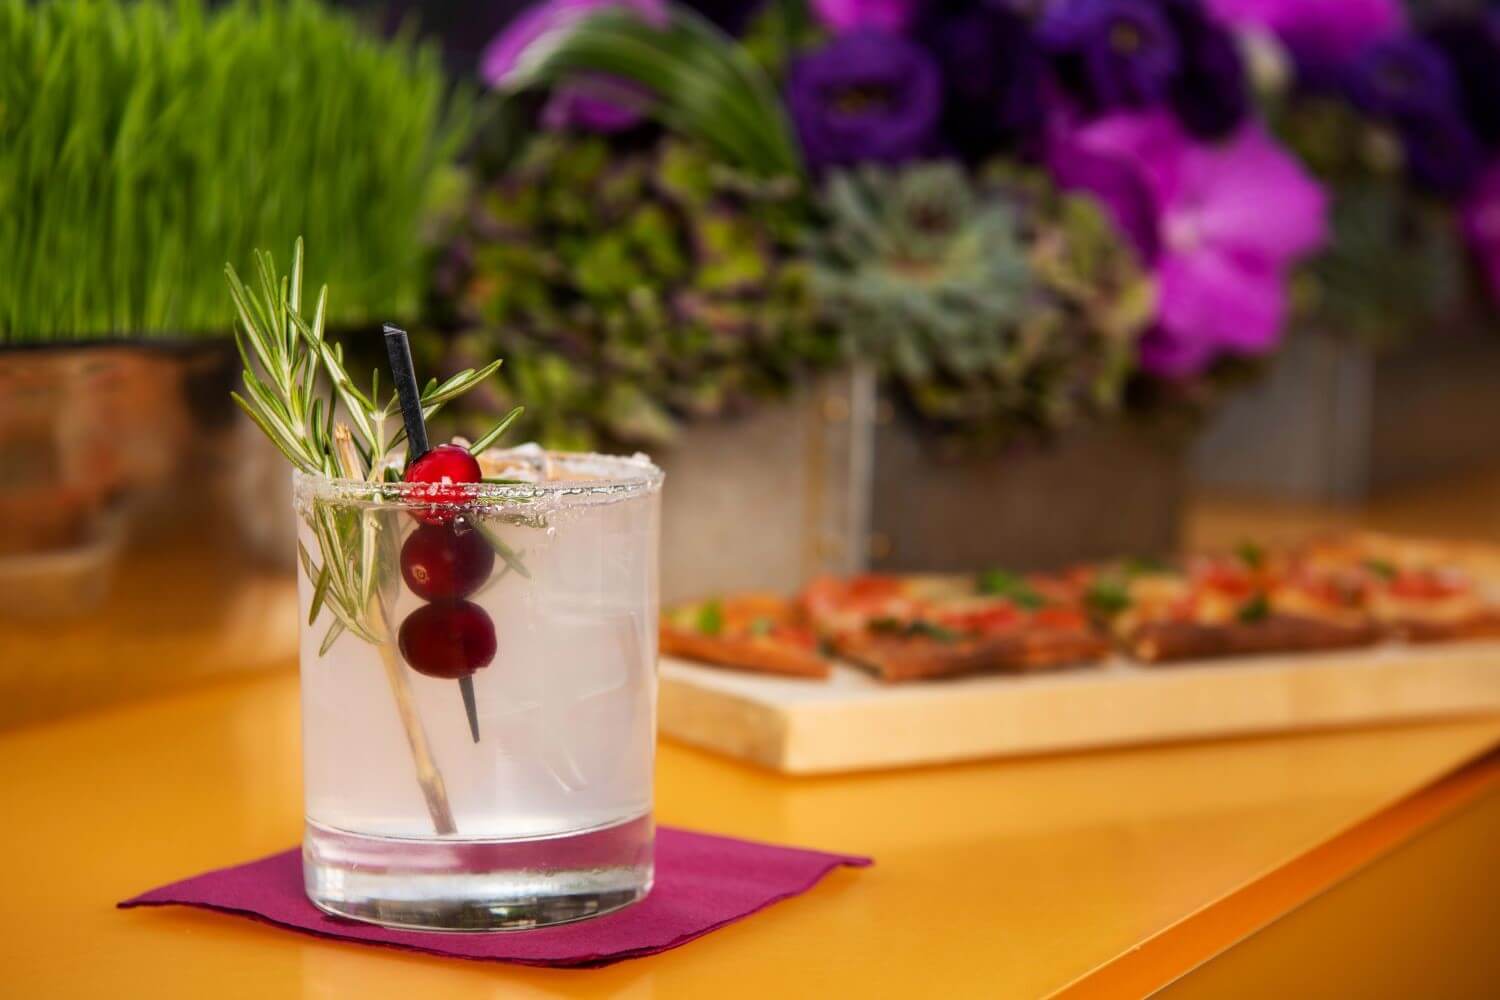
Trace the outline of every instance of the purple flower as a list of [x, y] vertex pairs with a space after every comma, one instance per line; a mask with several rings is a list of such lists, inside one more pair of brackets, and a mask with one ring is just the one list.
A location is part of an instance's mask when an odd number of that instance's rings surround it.
[[1452, 73], [1440, 50], [1419, 38], [1402, 36], [1371, 43], [1355, 62], [1349, 84], [1351, 96], [1359, 106], [1370, 114], [1395, 120], [1424, 117], [1449, 113], [1457, 107], [1457, 86]]
[[1344, 69], [1369, 43], [1397, 35], [1405, 27], [1405, 16], [1400, 0], [1207, 0], [1212, 11], [1222, 22], [1239, 27], [1262, 30], [1277, 36], [1292, 54], [1304, 83], [1319, 88], [1331, 87], [1338, 82]]
[[858, 29], [872, 29], [889, 33], [901, 33], [908, 27], [921, 0], [812, 0], [812, 7], [820, 22], [837, 32], [846, 32]]
[[976, 3], [954, 0], [947, 3], [929, 4], [915, 29], [916, 38], [931, 52], [940, 69], [944, 87], [942, 134], [957, 152], [971, 161], [980, 160], [1001, 148], [1026, 142], [1040, 134], [1046, 111], [1044, 96], [1045, 62], [1024, 17], [1000, 0]]
[[1250, 98], [1248, 76], [1238, 43], [1224, 26], [1212, 18], [1198, 0], [1163, 0], [1163, 7], [1178, 39], [1183, 54], [1180, 69], [1171, 82], [1170, 102], [1180, 121], [1194, 134], [1200, 137], [1217, 139], [1232, 133], [1250, 113]]
[[1237, 45], [1227, 29], [1209, 17], [1200, 0], [1065, 0], [1049, 9], [1039, 28], [1039, 39], [1051, 57], [1054, 77], [1079, 111], [1090, 117], [1112, 111], [1168, 105], [1195, 135], [1217, 138], [1232, 132], [1248, 114], [1249, 96], [1244, 66]]
[[1456, 113], [1448, 112], [1425, 118], [1414, 118], [1396, 124], [1406, 158], [1406, 167], [1412, 178], [1418, 185], [1437, 194], [1450, 197], [1462, 196], [1475, 182], [1485, 166], [1485, 151], [1472, 130]]
[[1350, 95], [1363, 110], [1390, 123], [1401, 137], [1409, 171], [1417, 183], [1440, 194], [1459, 195], [1474, 181], [1483, 165], [1483, 152], [1480, 142], [1463, 117], [1458, 82], [1439, 48], [1419, 38], [1394, 38], [1372, 43], [1354, 64], [1349, 83]]
[[942, 87], [937, 67], [922, 49], [904, 39], [871, 30], [859, 30], [835, 37], [823, 47], [797, 59], [790, 68], [786, 86], [787, 104], [809, 166], [814, 169], [868, 161], [896, 164], [933, 152], [941, 109]]
[[1285, 272], [1297, 260], [1319, 247], [1326, 238], [1325, 197], [1319, 185], [1256, 124], [1246, 124], [1225, 142], [1209, 145], [1196, 142], [1170, 114], [1154, 112], [1111, 116], [1059, 135], [1051, 155], [1059, 183], [1095, 192], [1153, 267], [1159, 294], [1157, 325], [1141, 346], [1141, 363], [1148, 371], [1171, 378], [1194, 375], [1222, 355], [1260, 355], [1277, 344], [1285, 314]]
[[1464, 116], [1485, 143], [1491, 146], [1500, 145], [1500, 11], [1493, 10], [1484, 15], [1448, 17], [1433, 24], [1426, 33], [1427, 39], [1443, 53], [1456, 80]]
[[1039, 26], [1039, 42], [1051, 54], [1059, 83], [1088, 115], [1120, 108], [1146, 107], [1164, 99], [1179, 64], [1179, 43], [1167, 18], [1154, 0], [1067, 0], [1050, 8]]
[[[489, 43], [481, 58], [480, 74], [492, 86], [500, 85], [513, 70], [527, 48], [545, 35], [570, 26], [590, 14], [607, 7], [620, 6], [633, 10], [650, 24], [665, 25], [667, 18], [666, 0], [544, 0], [522, 12]], [[590, 131], [611, 132], [629, 128], [641, 121], [640, 109], [646, 98], [638, 89], [622, 81], [595, 75], [588, 75], [555, 88], [543, 112], [543, 122], [547, 127], [557, 129], [573, 127]]]
[[1475, 185], [1463, 209], [1463, 225], [1465, 234], [1475, 255], [1492, 294], [1500, 301], [1500, 158], [1489, 164]]

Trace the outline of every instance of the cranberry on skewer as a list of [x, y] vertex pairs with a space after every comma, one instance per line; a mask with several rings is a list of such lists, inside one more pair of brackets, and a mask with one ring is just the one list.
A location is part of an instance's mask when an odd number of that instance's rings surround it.
[[[416, 442], [412, 442], [412, 454], [420, 455], [410, 462], [403, 477], [405, 482], [431, 484], [425, 492], [438, 504], [455, 504], [463, 502], [465, 494], [461, 484], [481, 482], [482, 472], [477, 459], [461, 446], [444, 443], [422, 453], [416, 452]], [[419, 521], [430, 525], [443, 524], [453, 519], [456, 513], [439, 505], [413, 514]], [[422, 442], [425, 446], [425, 433]]]
[[413, 669], [427, 676], [445, 679], [466, 679], [492, 661], [498, 648], [493, 622], [482, 608], [468, 601], [451, 601], [423, 605], [408, 615], [399, 630], [398, 642], [403, 656]]
[[404, 542], [400, 555], [400, 565], [403, 578], [413, 593], [427, 601], [457, 600], [468, 597], [480, 588], [490, 576], [495, 562], [495, 551], [479, 532], [456, 522], [452, 524], [425, 524], [417, 528]]

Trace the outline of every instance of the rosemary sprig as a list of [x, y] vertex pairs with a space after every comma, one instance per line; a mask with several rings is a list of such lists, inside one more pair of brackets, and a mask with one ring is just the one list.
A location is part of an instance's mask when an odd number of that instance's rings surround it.
[[[234, 336], [244, 364], [245, 395], [232, 393], [234, 400], [300, 471], [379, 482], [397, 449], [404, 445], [405, 429], [388, 434], [387, 424], [400, 408], [393, 390], [382, 400], [378, 369], [372, 373], [368, 394], [357, 387], [345, 366], [342, 346], [325, 339], [328, 286], [321, 288], [311, 318], [302, 313], [303, 242], [296, 240], [290, 275], [277, 278], [272, 255], [258, 250], [255, 254], [258, 288], [247, 287], [232, 265], [226, 265], [226, 274], [238, 319]], [[502, 362], [498, 359], [480, 369], [467, 368], [443, 382], [430, 381], [421, 396], [424, 418], [430, 419], [441, 407], [495, 374]], [[342, 468], [332, 440], [336, 409], [341, 409], [353, 434], [360, 461], [354, 469]], [[482, 439], [491, 444], [517, 415], [513, 412]]]
[[[235, 338], [243, 363], [244, 394], [232, 393], [234, 401], [299, 470], [309, 474], [376, 483], [399, 480], [404, 461], [396, 461], [407, 441], [404, 428], [392, 431], [389, 424], [399, 413], [399, 398], [393, 389], [383, 395], [378, 368], [372, 374], [367, 392], [357, 386], [346, 368], [342, 347], [325, 338], [328, 286], [321, 287], [310, 317], [303, 314], [303, 241], [295, 243], [290, 274], [279, 276], [270, 253], [255, 252], [255, 285], [246, 285], [231, 264], [225, 269], [237, 318]], [[372, 644], [388, 641], [377, 597], [390, 581], [380, 579], [394, 563], [400, 525], [374, 512], [316, 503], [306, 516], [318, 542], [319, 560], [299, 543], [299, 558], [314, 587], [309, 626], [326, 606], [334, 619], [321, 645], [324, 652], [346, 631]], [[468, 368], [441, 382], [431, 380], [420, 395], [424, 419], [494, 374], [502, 363], [497, 360], [479, 369]], [[491, 529], [485, 532], [504, 560], [523, 577], [527, 575], [516, 554]], [[515, 409], [475, 444], [493, 445], [520, 413]]]

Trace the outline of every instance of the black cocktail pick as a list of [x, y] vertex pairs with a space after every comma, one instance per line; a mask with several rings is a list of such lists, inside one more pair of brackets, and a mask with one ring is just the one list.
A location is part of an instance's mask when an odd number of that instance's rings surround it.
[[[400, 405], [408, 442], [408, 464], [417, 460], [430, 449], [407, 332], [388, 323], [383, 328], [388, 358]], [[458, 679], [472, 740], [477, 743], [480, 739], [475, 690], [472, 676], [466, 676]]]

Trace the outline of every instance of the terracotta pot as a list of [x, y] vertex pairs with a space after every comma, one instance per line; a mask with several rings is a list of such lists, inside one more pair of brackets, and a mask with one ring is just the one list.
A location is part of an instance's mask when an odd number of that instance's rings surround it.
[[239, 361], [231, 343], [215, 341], [164, 345], [116, 344], [0, 350], [0, 543], [0, 635], [8, 655], [0, 670], [0, 692], [20, 699], [0, 712], [0, 721], [83, 705], [184, 677], [286, 661], [295, 654], [294, 529], [287, 464], [235, 408], [227, 395], [237, 380]]

